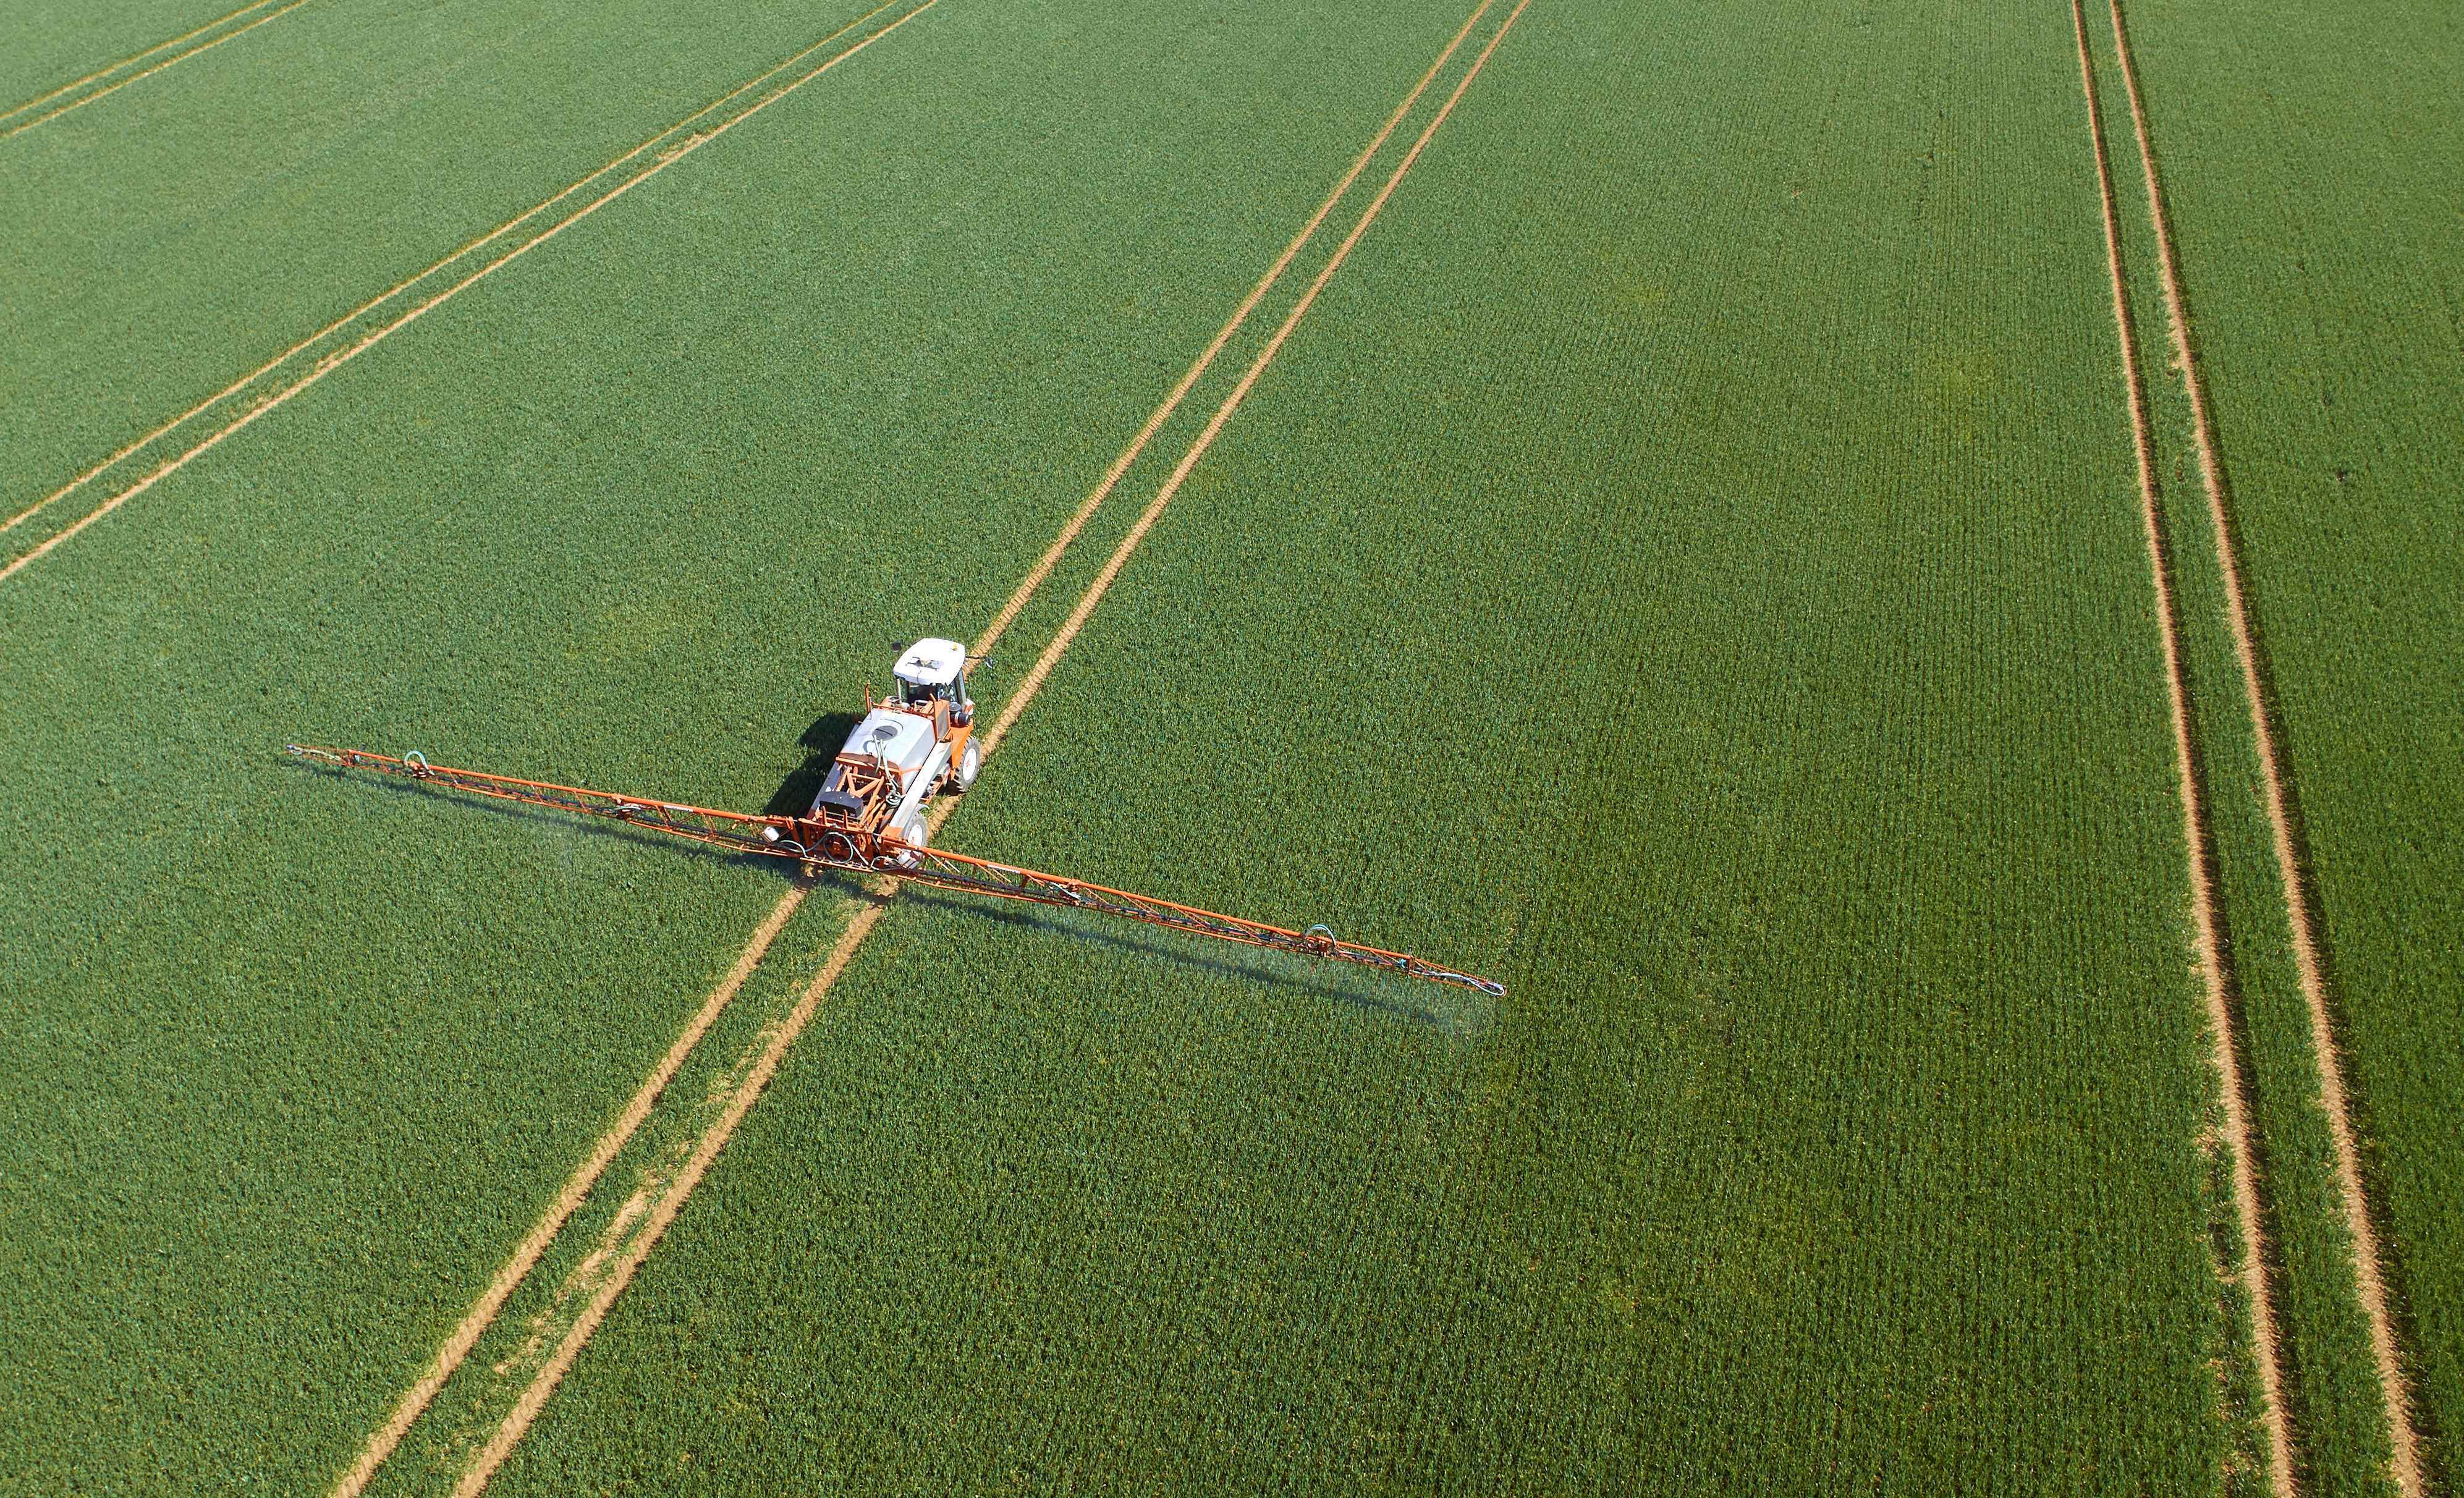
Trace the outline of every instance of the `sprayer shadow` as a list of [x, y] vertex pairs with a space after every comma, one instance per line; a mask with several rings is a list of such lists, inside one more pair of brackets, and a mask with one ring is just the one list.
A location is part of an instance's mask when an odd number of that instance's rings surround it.
[[515, 803], [472, 796], [446, 787], [405, 779], [355, 775], [341, 767], [294, 760], [286, 761], [288, 769], [341, 779], [390, 794], [439, 803], [572, 837], [600, 839], [760, 870], [787, 882], [798, 876], [798, 865], [791, 859], [748, 853], [733, 853], [616, 822]]
[[1384, 990], [1412, 980], [1345, 968], [1342, 981], [1329, 982], [1302, 977], [1296, 970], [1322, 960], [1236, 947], [1221, 957], [1190, 948], [1205, 938], [1089, 927], [1089, 918], [1062, 911], [970, 899], [963, 895], [909, 887], [899, 899], [965, 917], [1017, 927], [1022, 936], [1055, 936], [1143, 958], [1285, 995], [1300, 994], [1363, 1011], [1390, 1016], [1454, 1035], [1472, 1035], [1485, 1029], [1494, 1016], [1495, 1001], [1468, 990], [1437, 990], [1448, 1002], [1425, 1003]]
[[[1265, 990], [1308, 996], [1365, 1012], [1386, 1015], [1459, 1037], [1478, 1036], [1495, 1021], [1496, 1002], [1482, 994], [1449, 988], [1435, 991], [1443, 1002], [1418, 1002], [1387, 990], [1428, 985], [1368, 971], [1343, 968], [1338, 983], [1312, 980], [1295, 971], [1315, 960], [1238, 947], [1221, 956], [1193, 949], [1202, 938], [1091, 927], [1090, 918], [1068, 912], [973, 898], [910, 885], [900, 899], [970, 919], [998, 922], [1019, 929], [1021, 936], [1054, 936], [1136, 956]], [[625, 825], [517, 804], [477, 798], [414, 781], [352, 776], [346, 769], [289, 760], [287, 767], [559, 832], [562, 836], [601, 839], [756, 870], [786, 882], [801, 877], [800, 866], [791, 859], [726, 852]], [[766, 815], [787, 815], [803, 810], [820, 780], [856, 717], [833, 713], [816, 721], [799, 742], [827, 746], [786, 779]], [[859, 898], [873, 893], [869, 876], [834, 870], [814, 874], [815, 885]]]
[[762, 809], [762, 815], [801, 817], [806, 815], [839, 750], [861, 718], [858, 715], [834, 711], [819, 717], [797, 740], [807, 756], [802, 764], [788, 775]]

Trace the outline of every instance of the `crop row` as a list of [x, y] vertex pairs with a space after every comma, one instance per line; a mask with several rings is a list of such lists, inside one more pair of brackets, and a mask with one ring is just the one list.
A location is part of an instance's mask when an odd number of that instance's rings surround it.
[[211, 0], [32, 0], [11, 10], [7, 21], [7, 46], [0, 49], [0, 132], [42, 112], [36, 104], [78, 97], [81, 89], [113, 81], [181, 50], [180, 39], [209, 40], [230, 25], [245, 24], [249, 15], [233, 16], [241, 4], [216, 4]]
[[313, 5], [264, 31], [8, 143], [0, 187], [0, 250], [12, 267], [11, 295], [0, 309], [0, 515], [11, 515], [370, 297], [525, 209], [870, 7], [809, 8], [778, 3], [726, 9], [633, 1], [579, 14], [464, 3], [402, 11], [341, 1]]
[[2233, 1333], [2215, 1283], [2201, 1134], [2211, 1097], [2188, 960], [2182, 849], [2159, 674], [2066, 19], [1917, 11], [1675, 17], [1570, 2], [1538, 6], [1153, 536], [943, 839], [949, 846], [1498, 969], [1503, 1004], [953, 899], [903, 900], [503, 1478], [513, 1488], [737, 1487], [786, 1470], [816, 1486], [1718, 1489], [2206, 1490], [2233, 1449], [2213, 1372]]
[[203, 1469], [298, 1488], [337, 1470], [420, 1367], [775, 900], [774, 876], [600, 832], [300, 772], [277, 749], [306, 735], [755, 808], [803, 761], [808, 724], [855, 702], [903, 633], [987, 617], [1146, 410], [1458, 19], [1433, 9], [1376, 33], [1333, 37], [1277, 11], [1195, 26], [1178, 11], [1079, 7], [1025, 17], [943, 6], [816, 90], [806, 90], [248, 430], [0, 592], [7, 904], [12, 937], [0, 958], [11, 1044], [5, 1360], [43, 1396], [8, 1410], [10, 1482], [61, 1475], [143, 1487]]
[[[2450, 1447], [2464, 1423], [2464, 1272], [2447, 1247], [2464, 1228], [2464, 1163], [2454, 1151], [2451, 1078], [2463, 1061], [2454, 890], [2464, 884], [2453, 782], [2433, 768], [2464, 735], [2464, 700], [2449, 688], [2456, 617], [2456, 433], [2443, 408], [2458, 353], [2451, 321], [2423, 312], [2464, 296], [2464, 263], [2446, 230], [2453, 206], [2435, 184], [2458, 143], [2453, 125], [2419, 110], [2457, 54], [2453, 19], [2433, 8], [2384, 3], [2328, 12], [2196, 5], [2128, 11], [2181, 263], [2299, 849], [2321, 936], [2325, 999], [2348, 1090], [2424, 1473], [2432, 1484], [2455, 1470]], [[2212, 760], [2222, 781], [2220, 857], [2250, 991], [2246, 1007], [2275, 1179], [2275, 1227], [2290, 1296], [2312, 1323], [2294, 1353], [2293, 1414], [2315, 1492], [2388, 1490], [2388, 1427], [2360, 1309], [2310, 1024], [2288, 944], [2285, 888], [2277, 876], [2237, 668], [2223, 638], [2222, 597], [2184, 414], [2176, 418], [2179, 552], [2194, 587], [2205, 574], [2211, 634]]]

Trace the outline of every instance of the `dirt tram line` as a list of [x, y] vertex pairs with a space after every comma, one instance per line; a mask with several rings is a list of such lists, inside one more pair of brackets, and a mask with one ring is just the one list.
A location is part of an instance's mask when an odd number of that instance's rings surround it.
[[2364, 1184], [2357, 1139], [2304, 870], [2310, 863], [2290, 810], [2290, 796], [2244, 583], [2227, 481], [2189, 322], [2174, 240], [2121, 0], [2107, 0], [2114, 46], [2129, 104], [2157, 253], [2173, 359], [2192, 417], [2192, 433], [2245, 701], [2261, 768], [2261, 783], [2277, 873], [2310, 1027], [2311, 1051], [2320, 1075], [2320, 1104], [2328, 1121], [2345, 1225], [2352, 1238], [2358, 1294], [2369, 1327], [2371, 1348], [2391, 1450], [2390, 1474], [2404, 1498], [2418, 1498], [2425, 1490], [2416, 1431], [2385, 1284], [2382, 1252]]
[[2263, 1238], [2248, 1087], [2234, 1041], [2236, 1006], [2223, 961], [2223, 942], [2211, 872], [2213, 843], [2191, 726], [2179, 612], [2165, 536], [2155, 470], [2146, 382], [2141, 367], [2122, 253], [2117, 203], [2081, 0], [2072, 1], [2083, 92], [2094, 146], [2112, 302], [2131, 423], [2136, 476], [2165, 669], [2206, 1025], [2225, 1119], [2233, 1196], [2240, 1244], [2239, 1282], [2250, 1300], [2254, 1352], [2262, 1383], [2272, 1491], [2279, 1498], [2294, 1498], [2292, 1443], [2283, 1406], [2281, 1351]]
[[[752, 1107], [858, 949], [890, 906], [885, 897], [865, 898], [822, 968], [730, 1097], [726, 1112], [697, 1141], [693, 1154], [665, 1195], [652, 1206], [627, 1249], [455, 1487], [456, 1498], [475, 1498], [527, 1432], [559, 1384]], [[1347, 234], [1086, 589], [1067, 620], [1039, 657], [985, 738], [986, 756], [1004, 739], [1169, 503], [1378, 214], [1531, 0], [1518, 0]], [[1397, 121], [1495, 0], [1485, 0], [1397, 113]], [[936, 807], [930, 824], [936, 833], [957, 804], [944, 801]]]
[[[278, 9], [121, 78], [113, 75], [278, 3], [275, 0], [255, 0], [252, 3], [185, 33], [123, 58], [49, 93], [0, 113], [0, 140], [12, 139], [264, 26], [307, 4], [309, 0], [290, 0]], [[16, 118], [54, 104], [29, 120]]]
[[[928, 0], [717, 122], [696, 130], [698, 123], [907, 0], [888, 0], [866, 13], [324, 327], [196, 406], [135, 440], [0, 523], [0, 533], [10, 531], [226, 403], [244, 407], [235, 417], [176, 452], [54, 535], [0, 566], [0, 582], [27, 567], [112, 512], [430, 311], [905, 25], [939, 0]], [[636, 172], [399, 314], [392, 309], [405, 296], [564, 202], [638, 162]], [[277, 373], [311, 352], [318, 355], [304, 373], [287, 376]], [[364, 327], [370, 313], [388, 319]]]
[[[887, 906], [877, 897], [850, 901], [851, 921], [785, 1021], [766, 1032], [759, 1056], [737, 1068], [720, 1114], [654, 1201], [628, 1206], [576, 1274], [595, 1280], [597, 1289], [463, 1476], [457, 1491], [477, 1492], [518, 1443], [562, 1377], [777, 1069], [779, 1064]], [[784, 893], [607, 1135], [603, 1136], [333, 1490], [343, 1498], [362, 1492], [477, 1344], [624, 1148], [649, 1118], [661, 1094], [761, 959], [812, 887], [799, 883]], [[975, 642], [985, 650], [1015, 622], [1092, 517], [1295, 260], [1498, 0], [1482, 0], [1107, 471]], [[1522, 0], [1493, 34], [1140, 516], [984, 737], [987, 756], [1001, 742], [1148, 532], [1418, 159], [1529, 1]], [[933, 809], [935, 830], [957, 804], [945, 801]]]
[[[2419, 1498], [2426, 1490], [2415, 1423], [2391, 1314], [2381, 1248], [2362, 1174], [2358, 1138], [2330, 1006], [2301, 843], [2248, 597], [2230, 494], [2187, 306], [2178, 255], [2122, 0], [2106, 0], [2116, 69], [2123, 81], [2147, 210], [2172, 364], [2189, 413], [2189, 427], [2242, 700], [2255, 754], [2276, 879], [2307, 1018], [2308, 1059], [2318, 1071], [2318, 1102], [2333, 1150], [2340, 1216], [2352, 1248], [2352, 1291], [2365, 1321], [2388, 1451], [2387, 1475], [2404, 1498]], [[2275, 1493], [2294, 1494], [2293, 1443], [2283, 1404], [2284, 1352], [2265, 1271], [2247, 1086], [2233, 1040], [2238, 1000], [2220, 965], [2212, 874], [2214, 848], [2200, 765], [2188, 726], [2181, 663], [2181, 622], [2171, 589], [2151, 453], [2145, 381], [2141, 372], [2123, 261], [2110, 156], [2099, 109], [2084, 0], [2072, 0], [2073, 16], [2097, 157], [2117, 323], [2130, 393], [2141, 488], [2164, 635], [2186, 815], [2192, 836], [2192, 883], [2214, 1050], [2235, 1151], [2233, 1179], [2264, 1394]]]

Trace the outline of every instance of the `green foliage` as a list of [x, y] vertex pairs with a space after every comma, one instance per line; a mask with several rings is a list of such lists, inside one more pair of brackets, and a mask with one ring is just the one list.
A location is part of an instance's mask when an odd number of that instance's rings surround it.
[[957, 6], [932, 14], [352, 365], [1, 587], [0, 851], [10, 1166], [0, 1184], [0, 1358], [12, 1370], [0, 1483], [313, 1487], [347, 1462], [722, 970], [780, 891], [774, 871], [300, 770], [278, 746], [310, 736], [755, 808], [803, 758], [798, 736], [879, 680], [898, 633], [989, 616], [1184, 360], [1325, 188], [1320, 170], [1366, 134], [1427, 47], [1331, 45], [1270, 15], [1227, 29], [1079, 10], [1001, 52]]
[[[0, 111], [12, 111], [41, 96], [50, 95], [165, 41], [209, 24], [238, 9], [244, 0], [218, 4], [213, 0], [20, 0], [0, 20]], [[41, 111], [28, 110], [0, 123], [4, 130]]]
[[[1610, 8], [1536, 7], [1119, 584], [943, 842], [1498, 968], [1503, 1005], [951, 901], [898, 908], [501, 1481], [514, 1490], [734, 1488], [781, 1470], [821, 1490], [993, 1488], [2207, 1491], [2223, 1463], [2220, 1323], [2196, 1138], [2209, 1091], [2187, 958], [2179, 820], [2073, 73], [2060, 19], [1814, 23], [1780, 49], [1753, 18], [1675, 22]], [[1150, 493], [1189, 431], [1135, 476]]]
[[[2114, 165], [2124, 272], [2149, 407], [2151, 455], [2180, 633], [2191, 733], [2204, 783], [2215, 907], [2233, 1024], [2229, 1039], [2239, 1057], [2261, 1204], [2262, 1261], [2271, 1299], [2279, 1379], [2300, 1492], [2375, 1491], [2389, 1453], [2325, 1120], [2318, 1106], [2319, 1078], [2262, 794], [2261, 774], [2196, 452], [2190, 401], [2175, 367], [2160, 262], [2129, 99], [2106, 12], [2096, 12], [2088, 33]], [[2221, 1107], [2215, 1119], [2219, 1260], [2243, 1274], [2240, 1221], [2230, 1201], [2232, 1157]], [[2255, 1358], [2241, 1369], [2236, 1411], [2250, 1423], [2239, 1490], [2263, 1491], [2260, 1371]], [[2233, 1289], [2237, 1314], [2249, 1311], [2239, 1282]]]
[[[1862, 5], [1841, 13], [1537, 1], [1126, 572], [941, 841], [951, 848], [1347, 936], [1504, 978], [1503, 1002], [1044, 912], [910, 894], [813, 1028], [500, 1480], [507, 1488], [2210, 1492], [2252, 1440], [2241, 1311], [2217, 1285], [2219, 1222], [2179, 814], [2068, 14]], [[284, 761], [288, 738], [758, 808], [889, 658], [889, 641], [988, 615], [1456, 25], [1469, 0], [1382, 7], [1373, 24], [1263, 1], [954, 1], [526, 258], [0, 586], [0, 1488], [316, 1487], [385, 1415], [735, 955], [781, 888], [776, 872]], [[313, 330], [834, 27], [803, 7], [323, 8], [5, 147], [0, 487], [17, 507]], [[2453, 437], [2410, 424], [2445, 346], [2434, 324], [2276, 358], [2287, 294], [2360, 327], [2418, 284], [2453, 304], [2453, 258], [2223, 253], [2249, 181], [2289, 223], [2353, 222], [2370, 194], [2425, 244], [2432, 136], [2340, 177], [2330, 135], [2287, 129], [2289, 47], [2189, 11], [2149, 24], [2161, 118], [2435, 1423], [2453, 1429], [2455, 1289], [2426, 1248], [2453, 1213], [2437, 1127], [2452, 846], [2424, 830], [2448, 704], [2390, 687], [2434, 680], [2443, 554], [2418, 507]], [[2334, 1245], [2288, 1076], [2280, 956], [2248, 944], [2300, 1415], [2331, 1487], [2367, 1465]], [[1432, 109], [1441, 86], [1107, 507], [1001, 651], [1006, 692]], [[486, 1383], [620, 1198], [593, 1201], [387, 1474], [387, 1491], [449, 1476], [503, 1390]], [[813, 971], [840, 902], [808, 906], [612, 1181], [674, 1149], [725, 1065]], [[23, 93], [118, 54], [55, 16]], [[2229, 807], [2228, 902], [2247, 906], [2248, 806]]]
[[[2464, 969], [2455, 892], [2464, 886], [2464, 798], [2451, 770], [2464, 728], [2456, 673], [2458, 472], [2464, 449], [2453, 413], [2464, 262], [2456, 245], [2452, 164], [2464, 144], [2452, 113], [2427, 108], [2464, 54], [2464, 33], [2450, 7], [2379, 2], [2343, 8], [2170, 6], [2132, 11], [2132, 30], [2233, 499], [2247, 580], [2308, 848], [2343, 1058], [2433, 1478], [2454, 1479], [2453, 1444], [2464, 1426], [2464, 1177], [2454, 1128], [2455, 1077], [2464, 1066]], [[2261, 1090], [2272, 1093], [2288, 1252], [2309, 1252], [2294, 1278], [2329, 1321], [2351, 1321], [2349, 1246], [2339, 1226], [2303, 1223], [2337, 1213], [2323, 1135], [2304, 1011], [2289, 974], [2251, 1007]], [[2334, 1438], [2314, 1490], [2370, 1489], [2385, 1445], [2374, 1377], [2349, 1328], [2308, 1350], [2312, 1429]], [[2238, 927], [2262, 953], [2280, 945], [2280, 891], [2262, 826], [2246, 834], [2225, 871], [2252, 891]], [[2256, 791], [2245, 772], [2224, 812], [2253, 823]], [[2228, 769], [2245, 733], [2226, 723], [2217, 734]], [[2228, 659], [2214, 685], [2241, 712]], [[2195, 474], [2183, 473], [2179, 504], [2196, 503]], [[2202, 526], [2184, 555], [2212, 550]]]
[[[467, 1], [382, 8], [319, 0], [253, 33], [0, 145], [0, 258], [11, 268], [0, 309], [0, 515], [10, 515], [367, 300], [631, 148], [870, 6], [630, 0], [581, 9]], [[16, 553], [24, 528], [0, 539], [0, 556]]]

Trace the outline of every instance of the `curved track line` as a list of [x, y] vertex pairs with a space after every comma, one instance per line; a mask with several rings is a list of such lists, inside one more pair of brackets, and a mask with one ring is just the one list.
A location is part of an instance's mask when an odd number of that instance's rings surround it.
[[[719, 1119], [704, 1134], [669, 1194], [659, 1201], [630, 1247], [457, 1485], [457, 1498], [478, 1494], [534, 1422], [554, 1391], [777, 1071], [784, 1056], [888, 907], [886, 895], [868, 897], [787, 1019], [775, 1033]], [[1039, 659], [985, 739], [987, 757], [1016, 721], [1160, 513], [1382, 208], [1530, 1], [1520, 0], [1388, 179], [1358, 222], [1227, 398], [1074, 608], [1069, 622]], [[944, 801], [933, 825], [936, 830], [957, 804]]]
[[269, 5], [275, 4], [278, 0], [252, 0], [249, 4], [184, 33], [120, 59], [50, 92], [0, 112], [0, 121], [27, 112], [164, 51], [168, 50]]
[[2113, 35], [2138, 143], [2176, 366], [2191, 409], [2193, 436], [2252, 728], [2261, 763], [2263, 795], [2320, 1076], [2321, 1104], [2330, 1125], [2344, 1218], [2354, 1245], [2357, 1291], [2366, 1317], [2391, 1449], [2389, 1473], [2404, 1498], [2419, 1498], [2425, 1489], [2418, 1442], [2383, 1275], [2382, 1252], [2364, 1186], [2357, 1139], [2303, 871], [2308, 860], [2289, 813], [2286, 782], [2262, 679], [2223, 470], [2189, 323], [2174, 243], [2120, 0], [2109, 0]]
[[596, 169], [319, 329], [191, 408], [133, 441], [50, 494], [0, 522], [0, 532], [10, 530], [121, 462], [298, 357], [331, 335], [510, 232], [783, 72], [901, 2], [886, 1]]
[[307, 373], [184, 452], [161, 465], [143, 478], [0, 569], [0, 583], [21, 571], [104, 517], [297, 395], [350, 361], [451, 298], [573, 226], [790, 94], [899, 29], [940, 1], [925, 0], [921, 5], [737, 115], [661, 153], [650, 166], [355, 342], [320, 358]]
[[200, 45], [7, 130], [0, 140], [11, 139], [83, 107], [187, 59], [208, 52], [275, 20], [306, 4], [310, 0], [292, 0], [279, 10]]
[[2113, 306], [2130, 415], [2139, 493], [2164, 660], [2205, 1009], [2226, 1120], [2233, 1194], [2241, 1240], [2241, 1285], [2251, 1304], [2255, 1350], [2262, 1383], [2272, 1489], [2277, 1498], [2295, 1495], [2291, 1438], [2283, 1408], [2278, 1333], [2266, 1265], [2245, 1081], [2234, 1043], [2233, 999], [2225, 971], [2211, 872], [2212, 848], [2197, 757], [2191, 735], [2179, 620], [2162, 522], [2146, 388], [2139, 359], [2122, 255], [2118, 209], [2081, 1], [2071, 0], [2083, 90], [2094, 146]]

